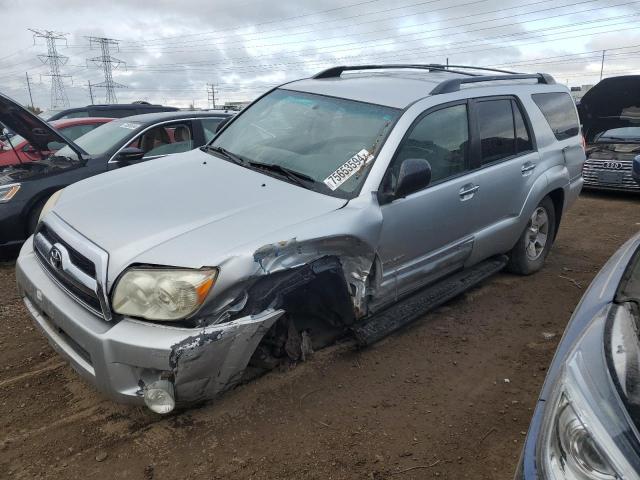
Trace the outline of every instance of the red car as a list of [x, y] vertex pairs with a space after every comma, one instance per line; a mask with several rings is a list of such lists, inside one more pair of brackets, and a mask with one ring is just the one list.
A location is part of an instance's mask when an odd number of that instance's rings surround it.
[[[10, 137], [11, 145], [6, 141], [0, 141], [0, 166], [4, 166], [19, 163], [33, 161], [41, 159], [41, 152], [33, 148], [22, 136], [17, 135]], [[51, 121], [51, 125], [61, 132], [68, 138], [75, 141], [76, 139], [101, 125], [113, 120], [113, 118], [91, 117], [66, 119]], [[52, 153], [59, 149], [54, 145], [50, 145]], [[15, 153], [11, 147], [12, 144], [16, 152]], [[19, 158], [16, 158], [16, 153]]]

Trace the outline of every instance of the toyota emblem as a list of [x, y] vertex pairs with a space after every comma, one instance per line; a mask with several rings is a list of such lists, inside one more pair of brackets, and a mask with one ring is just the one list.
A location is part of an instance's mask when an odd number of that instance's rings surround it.
[[60, 251], [57, 247], [54, 247], [50, 250], [49, 255], [49, 263], [56, 269], [60, 269], [62, 265], [62, 255]]

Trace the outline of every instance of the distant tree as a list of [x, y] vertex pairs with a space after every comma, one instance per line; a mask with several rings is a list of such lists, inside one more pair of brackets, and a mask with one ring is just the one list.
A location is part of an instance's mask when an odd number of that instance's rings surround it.
[[36, 115], [38, 115], [44, 111], [38, 107], [27, 106], [26, 108], [31, 112]]

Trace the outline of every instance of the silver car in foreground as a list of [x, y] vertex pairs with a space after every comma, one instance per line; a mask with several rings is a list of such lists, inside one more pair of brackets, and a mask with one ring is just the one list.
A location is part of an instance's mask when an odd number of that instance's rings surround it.
[[513, 272], [529, 275], [542, 267], [564, 213], [580, 192], [584, 157], [576, 110], [567, 90], [545, 74], [515, 74], [460, 67], [399, 65], [331, 68], [309, 79], [288, 83], [266, 93], [227, 124], [207, 147], [95, 177], [67, 187], [48, 202], [34, 237], [25, 244], [17, 261], [17, 281], [28, 310], [53, 346], [84, 376], [102, 391], [120, 401], [143, 403], [161, 413], [215, 396], [243, 380], [283, 362], [301, 361], [312, 351], [352, 333], [363, 346], [380, 339], [505, 266]]

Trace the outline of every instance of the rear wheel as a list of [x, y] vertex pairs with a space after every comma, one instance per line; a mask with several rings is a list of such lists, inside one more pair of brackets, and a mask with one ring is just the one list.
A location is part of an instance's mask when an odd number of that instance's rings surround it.
[[549, 252], [554, 240], [556, 231], [556, 214], [554, 205], [552, 201], [549, 197], [545, 197], [535, 209], [530, 218], [527, 226], [510, 254], [510, 258], [507, 268], [511, 272], [523, 275], [528, 275], [536, 272], [541, 269]]

